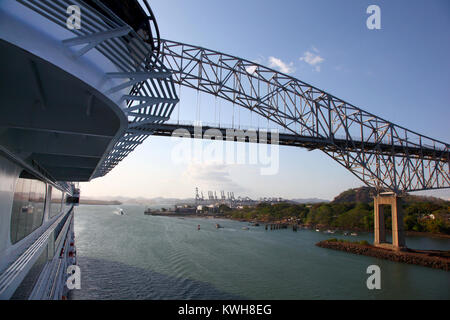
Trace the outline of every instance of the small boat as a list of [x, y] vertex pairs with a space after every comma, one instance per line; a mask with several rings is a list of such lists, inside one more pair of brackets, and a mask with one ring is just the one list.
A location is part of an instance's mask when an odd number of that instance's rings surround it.
[[328, 230], [323, 233], [329, 234], [333, 234], [336, 232], [332, 230]]
[[247, 227], [242, 227], [242, 230], [249, 230], [249, 228]]
[[217, 224], [215, 225], [217, 229], [222, 228], [224, 227], [219, 224]]
[[320, 230], [318, 229], [314, 230], [317, 232], [320, 232]]
[[348, 236], [349, 234], [349, 232], [344, 232], [343, 234], [344, 236]]
[[358, 234], [354, 232], [349, 235], [353, 236], [358, 236]]

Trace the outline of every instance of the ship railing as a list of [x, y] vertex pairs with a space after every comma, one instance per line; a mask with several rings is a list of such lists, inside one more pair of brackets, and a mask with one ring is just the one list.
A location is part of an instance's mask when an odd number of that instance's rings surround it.
[[70, 228], [73, 217], [73, 207], [70, 207], [52, 220], [47, 222], [47, 225], [41, 227], [39, 230], [44, 230], [21, 244], [22, 249], [15, 251], [13, 256], [6, 257], [2, 262], [0, 268], [0, 299], [10, 299], [16, 291], [32, 268], [37, 262], [44, 255], [47, 261], [39, 272], [39, 276], [34, 283], [26, 283], [33, 286], [30, 296], [31, 298], [44, 297], [46, 290], [48, 281], [46, 280], [52, 273], [48, 272], [52, 266], [60, 257], [60, 252], [66, 242], [61, 239], [66, 239]]
[[[169, 119], [178, 101], [178, 97], [173, 82], [172, 75], [158, 58], [151, 45], [147, 43], [127, 24], [105, 5], [97, 0], [92, 0], [96, 6], [102, 9], [102, 13], [81, 0], [70, 1], [60, 0], [47, 1], [41, 0], [16, 0], [20, 3], [31, 9], [63, 28], [67, 28], [68, 8], [73, 5], [78, 5], [81, 13], [81, 25], [79, 29], [74, 28], [70, 30], [76, 38], [64, 40], [63, 44], [74, 49], [77, 48], [73, 54], [77, 57], [82, 56], [91, 50], [97, 50], [117, 68], [106, 74], [113, 80], [121, 80], [120, 84], [108, 90], [105, 94], [113, 94], [131, 88], [128, 94], [121, 95], [120, 99], [116, 102], [121, 108], [128, 120], [128, 127], [126, 133], [117, 139], [114, 144], [103, 157], [100, 164], [90, 178], [100, 177], [106, 174], [147, 138], [148, 134], [143, 135], [136, 133], [135, 129], [143, 124], [156, 123], [163, 123]], [[159, 31], [151, 8], [148, 12], [150, 20], [159, 40]], [[150, 8], [149, 4], [144, 0], [144, 6]], [[84, 47], [79, 48], [83, 43]]]
[[150, 39], [151, 37], [152, 41], [151, 45], [157, 57], [159, 55], [161, 47], [161, 43], [159, 27], [158, 26], [155, 15], [154, 15], [148, 0], [141, 0], [138, 2], [143, 3], [143, 6], [141, 5], [148, 17], [149, 27]]

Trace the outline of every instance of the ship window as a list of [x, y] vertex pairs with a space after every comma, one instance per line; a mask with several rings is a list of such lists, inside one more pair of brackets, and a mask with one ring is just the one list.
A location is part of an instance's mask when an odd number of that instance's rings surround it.
[[50, 218], [54, 217], [60, 213], [62, 209], [63, 197], [63, 193], [59, 190], [55, 188], [51, 188], [51, 196], [50, 207], [49, 216]]
[[16, 185], [13, 202], [11, 222], [11, 243], [16, 243], [27, 236], [42, 225], [45, 206], [46, 188], [46, 184], [24, 170], [20, 176]]

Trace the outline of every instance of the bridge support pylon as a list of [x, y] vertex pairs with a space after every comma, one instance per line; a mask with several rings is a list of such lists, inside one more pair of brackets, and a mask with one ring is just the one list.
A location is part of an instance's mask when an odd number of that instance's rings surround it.
[[[402, 198], [394, 193], [380, 193], [374, 197], [374, 246], [397, 250], [401, 250], [406, 248], [403, 223], [403, 217]], [[391, 206], [392, 228], [392, 243], [386, 242], [386, 232], [383, 207], [388, 205]]]

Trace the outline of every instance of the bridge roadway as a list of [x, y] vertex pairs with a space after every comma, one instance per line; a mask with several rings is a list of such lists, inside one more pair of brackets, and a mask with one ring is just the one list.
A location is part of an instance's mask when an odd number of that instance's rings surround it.
[[[362, 142], [361, 139], [354, 140], [350, 140], [342, 138], [335, 138], [331, 141], [329, 138], [305, 136], [292, 133], [278, 132], [278, 144], [284, 146], [302, 147], [310, 150], [335, 151], [338, 149], [352, 151], [358, 149], [367, 153], [381, 153], [385, 155], [406, 156], [417, 156], [427, 158], [439, 159], [450, 162], [450, 156], [449, 151], [442, 150], [438, 150], [432, 147], [422, 146], [422, 148], [415, 146], [410, 146], [388, 143], [384, 140], [381, 142], [366, 141]], [[159, 124], [153, 124], [140, 128], [156, 136], [172, 136], [177, 129], [175, 136], [180, 137], [214, 140], [222, 139], [220, 140], [260, 143], [272, 143], [272, 133], [266, 129], [262, 130], [255, 129], [247, 131], [247, 129], [228, 128], [208, 126], [195, 126], [192, 124], [184, 124], [163, 123]], [[246, 135], [235, 135], [227, 137], [227, 133], [232, 130], [243, 130]], [[217, 129], [222, 134], [219, 137]], [[260, 133], [263, 134], [260, 141]]]

